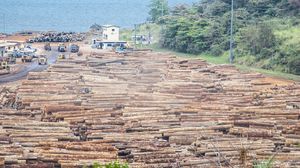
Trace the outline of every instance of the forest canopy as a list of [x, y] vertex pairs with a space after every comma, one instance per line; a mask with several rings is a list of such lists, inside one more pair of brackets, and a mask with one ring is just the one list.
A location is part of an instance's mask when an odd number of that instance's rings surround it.
[[[234, 33], [235, 63], [249, 65], [267, 69], [271, 69], [300, 75], [300, 19], [299, 15], [300, 7], [300, 0], [234, 0]], [[171, 9], [164, 9], [165, 13], [159, 15], [157, 10], [155, 13], [153, 9], [159, 7], [158, 0], [152, 0], [152, 4], [150, 14], [151, 20], [159, 24], [163, 24], [164, 27], [160, 41], [160, 46], [166, 48], [185, 53], [200, 54], [209, 54], [213, 56], [219, 56], [227, 53], [229, 49], [230, 31], [230, 18], [231, 0], [203, 0], [190, 6], [186, 5], [179, 5]], [[167, 3], [165, 0], [160, 2]]]

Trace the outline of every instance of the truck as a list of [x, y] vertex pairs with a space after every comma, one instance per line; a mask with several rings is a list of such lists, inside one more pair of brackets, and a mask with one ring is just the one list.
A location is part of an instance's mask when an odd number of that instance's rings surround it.
[[42, 56], [39, 56], [38, 60], [38, 64], [41, 65], [47, 65], [47, 60], [48, 60], [46, 56], [44, 55], [40, 55]]
[[33, 56], [27, 55], [22, 56], [22, 59], [21, 59], [23, 63], [28, 62], [32, 62]]
[[16, 64], [16, 57], [11, 53], [9, 53], [7, 57], [3, 57], [2, 60], [3, 61], [5, 61], [9, 64]]
[[123, 54], [133, 52], [133, 48], [125, 47], [117, 46], [119, 47], [115, 47], [114, 50], [114, 52], [118, 54]]
[[45, 50], [47, 51], [51, 51], [51, 47], [50, 43], [46, 43], [44, 47]]
[[65, 55], [64, 54], [60, 54], [58, 57], [58, 59], [66, 59]]
[[61, 43], [58, 45], [58, 52], [66, 52], [67, 47], [66, 46], [65, 44]]
[[9, 73], [10, 71], [10, 66], [9, 66], [7, 61], [1, 60], [0, 61], [0, 70], [4, 70], [7, 71], [3, 73]]
[[70, 49], [71, 52], [74, 53], [79, 52], [79, 46], [75, 44], [71, 44]]

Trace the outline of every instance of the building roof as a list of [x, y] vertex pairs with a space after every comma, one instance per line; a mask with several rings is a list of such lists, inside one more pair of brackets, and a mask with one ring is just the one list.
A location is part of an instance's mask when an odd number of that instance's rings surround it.
[[96, 40], [96, 42], [100, 43], [98, 42], [107, 43], [127, 43], [127, 41], [119, 41], [105, 40]]
[[90, 28], [90, 29], [99, 30], [101, 29], [101, 26], [97, 24], [93, 24]]
[[113, 25], [102, 25], [102, 27], [107, 28], [111, 27], [115, 27], [119, 28], [119, 26]]
[[4, 42], [6, 43], [0, 43], [0, 47], [14, 46], [18, 45], [18, 43]]
[[125, 41], [102, 41], [102, 43], [128, 43]]

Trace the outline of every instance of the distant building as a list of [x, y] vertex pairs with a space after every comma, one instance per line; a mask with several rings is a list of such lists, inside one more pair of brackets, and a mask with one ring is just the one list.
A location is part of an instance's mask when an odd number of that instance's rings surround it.
[[6, 42], [5, 44], [5, 48], [7, 53], [12, 52], [16, 50], [19, 50], [20, 48], [20, 43], [10, 42]]
[[102, 28], [103, 33], [102, 34], [102, 39], [105, 41], [119, 41], [119, 32], [120, 28], [117, 26], [109, 25], [103, 25]]
[[8, 55], [9, 54], [14, 52], [15, 51], [19, 50], [24, 47], [24, 44], [19, 42], [9, 41], [0, 41], [0, 56], [3, 57]]
[[[112, 25], [103, 25], [100, 29], [99, 25], [95, 24], [96, 25], [91, 26], [91, 28], [95, 34], [95, 36], [93, 40], [92, 41], [92, 45], [94, 48], [105, 49], [110, 49], [116, 46], [120, 46], [124, 47], [127, 43], [126, 41], [120, 41], [119, 36], [120, 38], [120, 27]], [[96, 32], [98, 33], [95, 33]]]
[[99, 25], [95, 23], [95, 25], [94, 23], [91, 27], [90, 25], [90, 29], [92, 32], [101, 31], [102, 28], [101, 25]]
[[141, 35], [135, 35], [137, 36], [132, 36], [131, 38], [133, 42], [135, 42], [137, 44], [145, 44], [143, 45], [151, 44], [153, 39], [152, 38], [151, 36]]

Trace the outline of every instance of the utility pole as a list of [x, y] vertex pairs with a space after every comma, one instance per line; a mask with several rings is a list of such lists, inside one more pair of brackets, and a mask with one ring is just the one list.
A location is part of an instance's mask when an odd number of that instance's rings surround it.
[[164, 15], [164, 3], [163, 5], [164, 1], [165, 0], [161, 0], [161, 17], [165, 16]]
[[234, 60], [234, 56], [233, 45], [233, 23], [234, 7], [233, 2], [235, 1], [231, 0], [231, 22], [230, 35], [231, 33], [230, 37], [231, 35], [230, 40], [230, 56], [229, 61], [230, 59], [230, 64], [232, 64]]
[[5, 13], [2, 13], [3, 29], [3, 32], [5, 35], [6, 31], [6, 22]]
[[152, 44], [151, 43], [151, 29], [150, 22], [148, 22], [148, 45]]
[[[161, 0], [161, 18], [163, 18], [164, 14], [164, 0]], [[161, 24], [161, 32], [163, 29], [163, 24]]]
[[136, 38], [137, 34], [136, 33], [136, 29], [137, 25], [135, 23], [134, 26], [134, 47], [136, 50], [136, 45], [137, 39]]
[[6, 35], [6, 15], [4, 13], [4, 32]]

